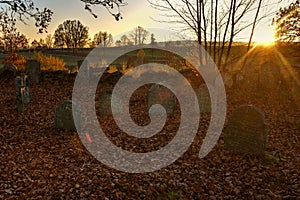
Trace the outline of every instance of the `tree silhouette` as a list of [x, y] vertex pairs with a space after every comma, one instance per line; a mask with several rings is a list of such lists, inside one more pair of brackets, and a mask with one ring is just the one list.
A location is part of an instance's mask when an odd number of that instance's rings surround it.
[[132, 40], [134, 43], [134, 45], [143, 45], [147, 39], [147, 37], [148, 37], [150, 33], [147, 30], [140, 26], [139, 26], [135, 28], [134, 29], [129, 35], [129, 36]]
[[[33, 0], [0, 0], [0, 27], [2, 30], [2, 32], [7, 31], [15, 31], [15, 25], [18, 20], [26, 24], [29, 18], [33, 18], [35, 21], [35, 25], [40, 33], [47, 32], [47, 29], [52, 18], [53, 13], [50, 9], [46, 8], [39, 9], [41, 8], [36, 7]], [[93, 12], [91, 7], [100, 5], [105, 7], [111, 15], [115, 17], [116, 20], [122, 19], [120, 11], [120, 7], [128, 4], [122, 0], [79, 0], [85, 3], [85, 9], [89, 11], [94, 17], [98, 17]]]
[[120, 11], [120, 7], [123, 6], [127, 5], [127, 3], [123, 0], [80, 0], [85, 3], [85, 9], [89, 11], [96, 19], [97, 17], [98, 16], [94, 13], [93, 12], [91, 7], [93, 6], [100, 5], [105, 7], [112, 16], [114, 16], [117, 21], [121, 19], [122, 19], [122, 17]]
[[151, 40], [150, 44], [152, 45], [156, 44], [156, 39], [153, 33], [151, 35]]
[[91, 46], [94, 47], [98, 46], [105, 47], [112, 46], [113, 44], [113, 36], [110, 34], [106, 32], [99, 31], [99, 32], [95, 34], [93, 39], [92, 44]]
[[275, 31], [275, 36], [278, 40], [286, 42], [300, 41], [300, 5], [298, 0], [294, 3], [292, 3], [288, 6], [284, 8], [280, 8], [280, 10], [276, 13], [276, 17], [277, 18], [273, 19], [273, 24], [274, 22], [276, 26]]
[[55, 30], [54, 37], [54, 45], [58, 47], [62, 47], [66, 46], [67, 48], [71, 48], [75, 49], [76, 48], [80, 48], [84, 47], [87, 43], [88, 39], [88, 27], [84, 26], [79, 20], [67, 20], [58, 26], [59, 27]]
[[4, 45], [6, 50], [10, 53], [17, 51], [19, 48], [23, 48], [28, 46], [28, 40], [26, 36], [17, 31], [13, 31], [15, 32], [8, 32], [4, 33], [1, 39]]
[[52, 17], [53, 13], [51, 10], [46, 8], [40, 9], [36, 7], [32, 0], [0, 0], [0, 5], [3, 5], [0, 9], [0, 26], [2, 30], [2, 32], [8, 31], [15, 31], [15, 24], [17, 20], [21, 21], [25, 24], [28, 18], [33, 18], [35, 21], [35, 25], [38, 29], [40, 33], [46, 31], [47, 27], [48, 27]]

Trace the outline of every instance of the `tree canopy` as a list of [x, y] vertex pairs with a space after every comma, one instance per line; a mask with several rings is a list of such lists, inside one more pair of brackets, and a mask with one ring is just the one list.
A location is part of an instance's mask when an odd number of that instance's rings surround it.
[[92, 47], [100, 46], [105, 47], [112, 46], [113, 44], [113, 37], [110, 33], [103, 31], [105, 32], [100, 31], [99, 32], [95, 34], [93, 40], [91, 44]]
[[274, 22], [276, 26], [275, 31], [275, 36], [278, 40], [286, 42], [289, 42], [300, 41], [300, 4], [298, 0], [297, 1], [284, 8], [280, 8], [280, 9], [276, 14], [276, 18], [272, 21]]
[[85, 9], [89, 11], [96, 19], [97, 17], [97, 15], [93, 12], [91, 7], [93, 6], [100, 5], [105, 7], [112, 16], [114, 16], [117, 21], [121, 19], [122, 19], [121, 13], [120, 11], [120, 7], [123, 6], [127, 5], [127, 3], [123, 0], [80, 0], [85, 3]]
[[[47, 32], [47, 29], [52, 18], [53, 13], [50, 9], [46, 8], [37, 8], [33, 0], [0, 0], [0, 27], [2, 32], [7, 31], [15, 31], [15, 27], [16, 21], [20, 21], [26, 23], [29, 18], [33, 18], [35, 21], [35, 25], [40, 33]], [[128, 4], [122, 0], [79, 0], [85, 3], [85, 9], [89, 11], [95, 18], [97, 15], [93, 13], [92, 8], [94, 6], [104, 6], [112, 16], [114, 16], [116, 20], [122, 19], [121, 13], [119, 8]]]
[[73, 48], [80, 48], [84, 47], [87, 43], [89, 34], [88, 31], [88, 27], [83, 25], [79, 20], [67, 20], [58, 26], [59, 27], [55, 30], [54, 37], [54, 45], [58, 47], [62, 47]]
[[2, 32], [9, 31], [14, 31], [11, 29], [15, 29], [15, 24], [17, 20], [19, 20], [25, 23], [28, 18], [33, 18], [35, 21], [35, 25], [38, 29], [40, 33], [46, 31], [47, 27], [48, 27], [52, 17], [53, 13], [50, 9], [46, 8], [41, 9], [35, 6], [34, 2], [31, 0], [0, 0], [0, 5], [3, 5], [0, 9], [0, 26], [2, 30]]

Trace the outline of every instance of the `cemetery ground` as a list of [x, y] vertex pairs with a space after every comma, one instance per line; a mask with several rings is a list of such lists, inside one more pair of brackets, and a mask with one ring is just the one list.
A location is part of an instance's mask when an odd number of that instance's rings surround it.
[[[300, 144], [299, 140], [300, 130], [300, 69], [292, 66], [299, 63], [299, 51], [278, 51], [271, 47], [261, 47], [251, 55], [242, 73], [242, 78], [238, 78], [235, 86], [226, 82], [227, 106], [226, 127], [233, 113], [242, 105], [252, 105], [261, 110], [265, 116], [264, 121], [267, 127], [267, 140], [265, 153], [261, 155], [236, 152], [225, 148], [224, 130], [215, 148], [203, 159], [199, 159], [198, 154], [209, 124], [210, 113], [202, 113], [197, 136], [187, 152], [171, 165], [155, 172], [140, 174], [131, 174], [118, 171], [110, 168], [97, 161], [83, 146], [76, 131], [55, 129], [54, 124], [55, 108], [65, 100], [71, 99], [75, 74], [66, 74], [44, 73], [40, 83], [30, 85], [30, 95], [31, 101], [22, 114], [16, 111], [16, 97], [14, 87], [14, 80], [8, 78], [0, 82], [0, 199], [128, 199], [298, 199], [300, 195], [300, 155]], [[157, 135], [148, 139], [142, 140], [131, 138], [117, 128], [112, 117], [108, 116], [99, 120], [102, 128], [114, 144], [124, 149], [136, 152], [146, 152], [156, 150], [168, 143], [175, 136], [180, 120], [180, 113], [176, 112], [168, 117], [168, 121], [162, 131]], [[137, 90], [133, 95], [131, 105], [132, 116], [135, 121], [146, 124], [149, 120], [146, 113], [146, 97], [149, 86], [145, 86]], [[103, 80], [97, 94], [111, 88], [120, 75], [108, 74]], [[249, 130], [254, 133], [261, 130]]]

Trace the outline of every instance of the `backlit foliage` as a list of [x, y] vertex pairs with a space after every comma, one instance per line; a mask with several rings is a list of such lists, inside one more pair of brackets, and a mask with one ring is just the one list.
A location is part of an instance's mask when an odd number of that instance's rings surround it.
[[65, 64], [64, 60], [58, 57], [52, 56], [53, 55], [46, 56], [48, 55], [44, 55], [40, 52], [36, 52], [34, 58], [41, 63], [41, 70], [44, 71], [59, 71], [59, 70], [63, 71], [67, 70], [65, 66]]

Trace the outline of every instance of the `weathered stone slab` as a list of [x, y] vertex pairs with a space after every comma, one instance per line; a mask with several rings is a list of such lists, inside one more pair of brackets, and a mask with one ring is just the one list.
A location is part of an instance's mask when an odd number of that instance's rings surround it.
[[35, 60], [27, 60], [26, 65], [26, 74], [28, 75], [29, 79], [30, 82], [35, 83], [39, 83], [40, 81], [41, 71], [41, 67], [39, 62]]
[[235, 110], [230, 118], [226, 127], [224, 130], [224, 134], [225, 148], [232, 151], [241, 153], [264, 154], [266, 148], [267, 138], [267, 128], [265, 124], [264, 117], [261, 111], [256, 108], [252, 106], [242, 106]]
[[15, 87], [17, 103], [17, 108], [19, 112], [23, 112], [25, 107], [30, 101], [29, 85], [29, 81], [27, 75], [22, 74], [22, 75], [15, 78]]
[[159, 84], [154, 84], [150, 89], [148, 93], [147, 101], [147, 105], [148, 109], [149, 110], [151, 106], [155, 104], [159, 104], [163, 106], [166, 110], [167, 114], [172, 114], [175, 112], [176, 104], [176, 98], [175, 96], [170, 90], [163, 86]]
[[11, 64], [7, 65], [4, 65], [4, 66], [0, 68], [0, 83], [3, 82], [7, 81], [8, 80], [13, 80], [15, 77], [17, 73], [17, 70], [15, 66]]
[[116, 106], [117, 110], [116, 114], [122, 114], [123, 112], [123, 103], [122, 99], [120, 95], [117, 95], [116, 98], [113, 99], [113, 103], [112, 101], [112, 97], [113, 89], [108, 89], [104, 91], [100, 96], [98, 104], [99, 106], [99, 110], [100, 116], [112, 115], [112, 111], [111, 106], [113, 104]]
[[25, 75], [21, 76], [21, 78], [23, 83], [24, 89], [24, 101], [25, 105], [29, 103], [30, 103], [30, 94], [29, 83], [29, 79], [27, 75]]
[[226, 72], [222, 74], [223, 79], [225, 86], [229, 87], [230, 89], [233, 85], [233, 80], [231, 74], [228, 72]]
[[[199, 106], [200, 112], [201, 113], [211, 112], [211, 100], [208, 88], [206, 85], [207, 84], [201, 84], [196, 92], [196, 93], [198, 100], [198, 105], [195, 106]], [[212, 91], [213, 93], [215, 92], [213, 91]]]
[[[79, 108], [75, 105], [72, 107], [72, 103], [73, 104], [71, 100], [67, 100], [65, 101], [56, 107], [55, 112], [55, 127], [59, 129], [76, 130], [74, 119], [75, 119], [77, 124], [78, 122], [80, 127], [81, 119], [81, 112]], [[73, 112], [72, 111], [73, 107], [75, 108], [75, 116], [73, 116]]]

